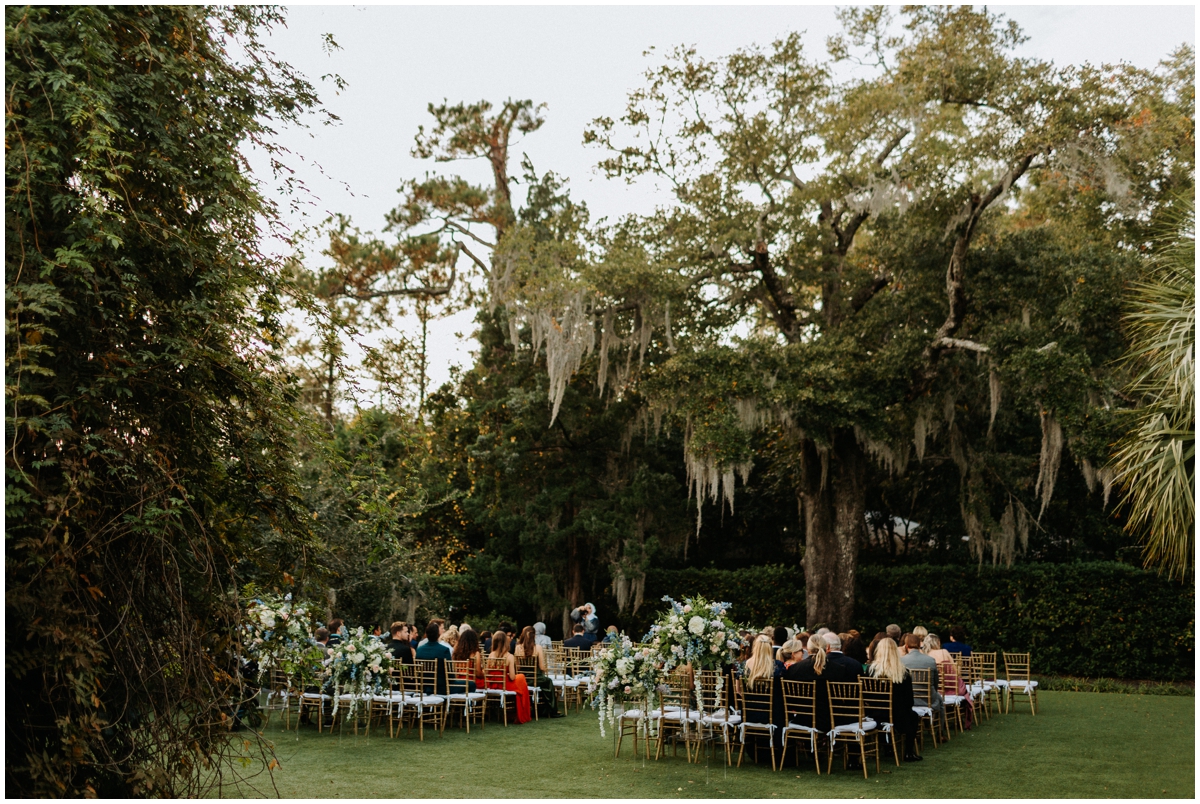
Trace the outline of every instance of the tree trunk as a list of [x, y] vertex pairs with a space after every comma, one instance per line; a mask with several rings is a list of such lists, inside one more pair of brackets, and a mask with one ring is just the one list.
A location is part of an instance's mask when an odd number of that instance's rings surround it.
[[806, 589], [806, 622], [809, 627], [825, 626], [835, 630], [847, 629], [852, 625], [857, 557], [865, 523], [866, 459], [852, 432], [843, 432], [836, 435], [832, 447], [822, 453], [812, 441], [806, 439], [803, 445], [802, 475], [799, 492], [806, 517], [806, 548], [804, 558]]

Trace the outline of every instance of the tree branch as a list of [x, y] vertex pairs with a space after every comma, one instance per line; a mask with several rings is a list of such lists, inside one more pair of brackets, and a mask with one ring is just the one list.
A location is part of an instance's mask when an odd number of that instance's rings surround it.
[[876, 277], [852, 296], [850, 303], [853, 312], [856, 313], [872, 299], [876, 294], [890, 283], [892, 279], [891, 275], [882, 274]]

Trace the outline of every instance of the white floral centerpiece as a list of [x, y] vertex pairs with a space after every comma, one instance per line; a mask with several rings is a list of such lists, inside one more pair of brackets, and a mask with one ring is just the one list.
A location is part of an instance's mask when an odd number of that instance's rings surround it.
[[[681, 603], [665, 595], [662, 601], [670, 603], [670, 609], [662, 614], [646, 636], [653, 651], [659, 658], [665, 674], [679, 666], [688, 665], [694, 670], [720, 669], [732, 660], [732, 652], [739, 648], [736, 627], [727, 616], [731, 604], [723, 602], [710, 602], [701, 597], [687, 598]], [[699, 673], [695, 673], [697, 700], [701, 702]], [[717, 694], [723, 689], [723, 674], [717, 674]]]
[[257, 663], [257, 677], [260, 682], [268, 670], [279, 669], [291, 677], [297, 674], [310, 675], [314, 665], [318, 665], [323, 657], [311, 639], [313, 620], [309, 609], [302, 603], [294, 603], [290, 593], [283, 596], [266, 594], [255, 596], [247, 602], [242, 627], [242, 641], [246, 656]]
[[601, 735], [606, 736], [605, 725], [614, 723], [616, 719], [615, 705], [619, 702], [636, 701], [644, 705], [643, 718], [655, 704], [659, 685], [662, 681], [663, 675], [657, 655], [649, 648], [636, 647], [627, 635], [622, 633], [618, 639], [596, 653], [590, 660], [597, 692], [592, 701], [592, 706], [598, 709]]
[[391, 657], [384, 642], [367, 634], [361, 626], [351, 632], [337, 645], [327, 648], [326, 670], [333, 685], [333, 696], [336, 700], [341, 694], [351, 694], [349, 716], [353, 716], [359, 701], [381, 691], [387, 679]]

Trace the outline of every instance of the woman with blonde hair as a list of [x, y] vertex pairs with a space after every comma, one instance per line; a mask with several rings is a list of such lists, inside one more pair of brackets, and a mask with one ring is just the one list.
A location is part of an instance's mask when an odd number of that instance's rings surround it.
[[[772, 700], [772, 720], [779, 728], [773, 730], [773, 740], [777, 749], [782, 747], [782, 731], [786, 721], [786, 712], [783, 701], [781, 680], [782, 674], [782, 663], [777, 661], [770, 638], [762, 634], [754, 639], [751, 657], [745, 664], [742, 683], [753, 689], [764, 683], [770, 685]], [[748, 711], [743, 714], [748, 722], [766, 722], [765, 712], [757, 711]]]
[[[827, 665], [826, 641], [819, 635], [812, 635], [807, 639], [808, 657], [792, 665], [784, 674], [785, 680], [814, 682], [816, 728], [825, 733], [831, 729], [827, 687], [828, 679], [825, 673]], [[815, 725], [807, 723], [802, 725]]]
[[922, 759], [916, 752], [916, 737], [920, 722], [913, 710], [914, 702], [912, 680], [907, 668], [903, 664], [895, 642], [890, 638], [883, 638], [875, 647], [875, 657], [870, 666], [870, 676], [890, 681], [892, 686], [891, 711], [868, 708], [866, 714], [880, 722], [892, 723], [891, 739], [896, 739], [897, 734], [905, 738], [904, 757], [905, 762], [918, 761]]
[[937, 634], [929, 633], [924, 638], [922, 644], [922, 652], [928, 655], [936, 661], [940, 665], [945, 662], [954, 662], [950, 653], [942, 648], [940, 640]]
[[442, 641], [451, 647], [452, 651], [457, 644], [459, 637], [459, 630], [457, 625], [451, 625], [445, 632], [442, 637]]

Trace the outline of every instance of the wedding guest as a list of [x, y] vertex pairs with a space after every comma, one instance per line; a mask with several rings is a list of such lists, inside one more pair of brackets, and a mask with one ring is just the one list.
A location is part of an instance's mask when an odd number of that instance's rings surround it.
[[314, 636], [315, 636], [314, 643], [320, 646], [324, 649], [329, 647], [329, 641], [331, 637], [330, 630], [324, 627], [320, 627], [316, 629]]
[[615, 625], [611, 625], [607, 627], [603, 642], [606, 645], [619, 641], [619, 631]]
[[535, 684], [539, 690], [539, 718], [544, 717], [552, 718], [563, 716], [558, 713], [555, 687], [548, 675], [547, 657], [544, 649], [536, 643], [536, 634], [532, 626], [526, 626], [523, 630], [513, 651], [514, 655], [518, 658], [534, 657], [536, 659]]
[[886, 632], [877, 632], [876, 634], [868, 646], [867, 650], [868, 662], [874, 659], [874, 652], [878, 644], [882, 639], [887, 638]]
[[[772, 709], [775, 721], [779, 728], [773, 731], [773, 740], [777, 749], [782, 746], [782, 728], [786, 723], [786, 711], [783, 704], [781, 679], [784, 673], [783, 663], [777, 660], [768, 635], [759, 635], [754, 642], [751, 657], [746, 663], [742, 678], [745, 684], [753, 686], [765, 681], [771, 684], [772, 702]], [[749, 711], [744, 714], [748, 722], [766, 722], [765, 712], [757, 711]]]
[[878, 721], [892, 723], [891, 738], [895, 739], [897, 734], [904, 738], [904, 761], [909, 762], [921, 761], [921, 757], [916, 752], [916, 738], [919, 725], [919, 720], [913, 710], [914, 701], [911, 675], [901, 660], [894, 641], [887, 637], [877, 645], [877, 655], [870, 667], [870, 676], [892, 681], [891, 712], [869, 709], [865, 713]]
[[454, 648], [452, 656], [455, 661], [466, 661], [470, 663], [470, 679], [468, 691], [473, 693], [479, 687], [484, 685], [484, 675], [481, 650], [478, 637], [474, 631], [470, 628], [460, 633], [457, 643]]
[[868, 663], [866, 647], [858, 636], [853, 633], [848, 633], [849, 639], [843, 643], [843, 653], [858, 662], [865, 667]]
[[827, 680], [835, 682], [855, 682], [863, 673], [863, 667], [859, 662], [843, 653], [839, 634], [829, 633], [822, 638], [827, 646], [826, 667], [825, 673]]
[[482, 651], [485, 655], [490, 652], [490, 645], [492, 636], [492, 632], [489, 630], [484, 630], [479, 636]]
[[331, 647], [341, 643], [348, 634], [347, 630], [342, 619], [336, 618], [330, 621], [326, 626], [330, 632], [329, 645]]
[[398, 660], [405, 665], [414, 663], [414, 653], [411, 645], [409, 633], [409, 626], [403, 620], [392, 623], [390, 630], [390, 640], [388, 647], [393, 659]]
[[590, 650], [594, 643], [590, 638], [589, 640], [585, 632], [585, 626], [580, 623], [573, 626], [573, 635], [562, 643], [564, 647], [573, 648], [578, 648], [586, 650]]
[[777, 651], [781, 648], [784, 643], [790, 638], [787, 627], [779, 626], [774, 628], [771, 635], [772, 639], [772, 648]]
[[[438, 640], [443, 627], [439, 621], [433, 620], [428, 624], [425, 633], [427, 638], [416, 648], [415, 659], [437, 661], [437, 675], [436, 694], [441, 695], [447, 694], [445, 661], [453, 658], [449, 647]], [[434, 689], [426, 689], [426, 693], [435, 693]]]
[[789, 680], [815, 682], [814, 686], [816, 726], [822, 733], [830, 731], [830, 716], [827, 685], [829, 678], [825, 674], [827, 663], [824, 639], [818, 635], [811, 635], [807, 643], [808, 656], [785, 671], [783, 678]]
[[544, 649], [548, 649], [553, 645], [551, 638], [546, 635], [546, 626], [544, 622], [536, 622], [533, 627], [535, 634], [535, 642]]
[[947, 652], [954, 653], [959, 653], [964, 657], [969, 657], [971, 654], [971, 646], [966, 643], [966, 637], [965, 630], [960, 626], [954, 625], [949, 630], [949, 642], [944, 644], [943, 647]]
[[939, 638], [937, 634], [931, 633], [924, 638], [922, 645], [922, 651], [932, 658], [940, 665], [945, 662], [953, 663], [953, 660], [949, 652], [943, 649]]
[[918, 637], [918, 639], [923, 641], [929, 632], [924, 626], [919, 625], [913, 628], [913, 634]]
[[459, 630], [457, 626], [453, 625], [447, 628], [441, 639], [442, 642], [450, 647], [452, 651], [456, 645], [459, 637]]
[[939, 689], [939, 674], [937, 662], [932, 658], [920, 650], [920, 639], [914, 634], [907, 634], [905, 638], [907, 652], [901, 658], [902, 663], [910, 670], [921, 669], [930, 671], [930, 685], [933, 695], [933, 704], [930, 703], [923, 698], [914, 698], [914, 706], [929, 706], [935, 709], [939, 714], [943, 712], [944, 706]]
[[902, 634], [902, 630], [898, 624], [893, 623], [886, 626], [885, 630], [887, 637], [893, 639], [893, 641], [898, 640]]
[[808, 654], [807, 645], [810, 638], [811, 634], [805, 631], [800, 631], [794, 638], [800, 648], [800, 655], [794, 655], [797, 661], [807, 658]]
[[[525, 676], [517, 671], [516, 659], [508, 649], [508, 636], [503, 630], [499, 630], [493, 634], [492, 643], [492, 651], [488, 654], [489, 659], [504, 659], [504, 669], [502, 679], [501, 688], [516, 691], [516, 696], [517, 723], [521, 724], [529, 722], [532, 718], [529, 691]], [[489, 684], [494, 686], [494, 681], [489, 677]]]

